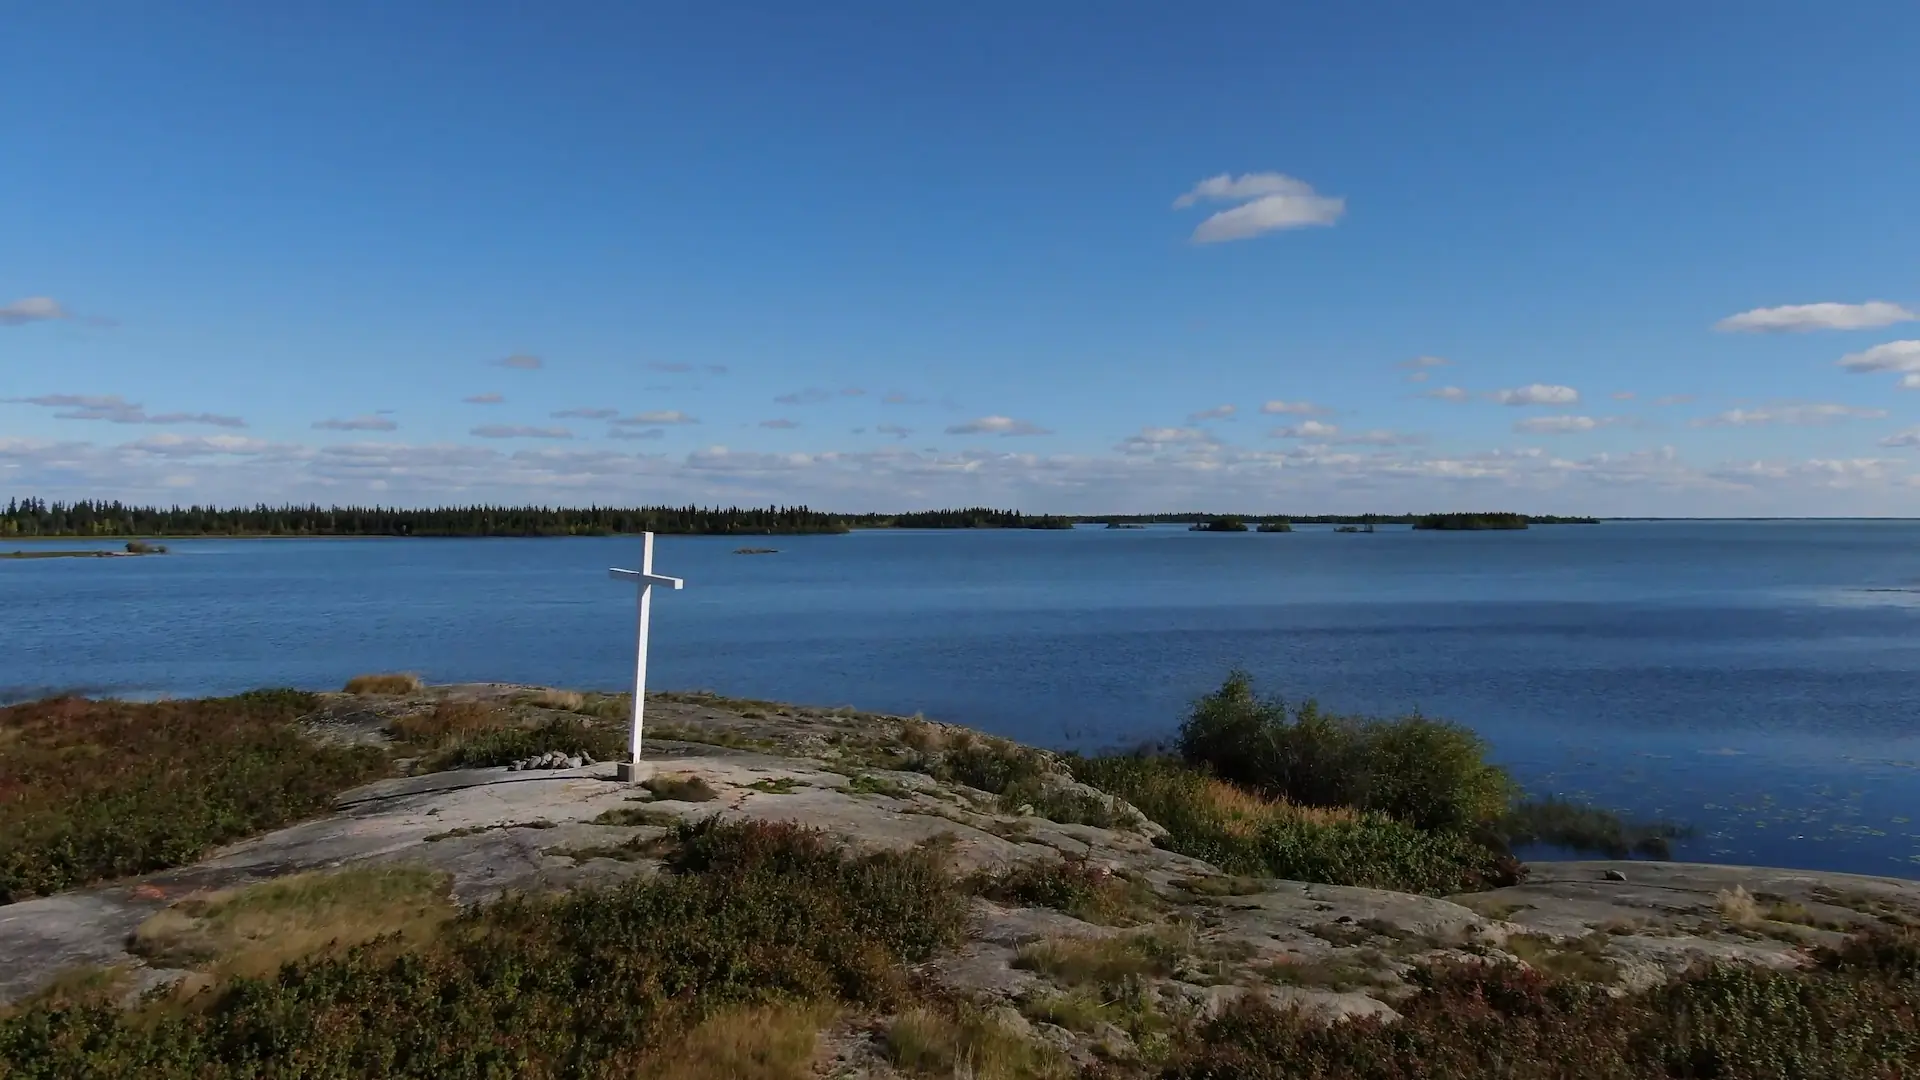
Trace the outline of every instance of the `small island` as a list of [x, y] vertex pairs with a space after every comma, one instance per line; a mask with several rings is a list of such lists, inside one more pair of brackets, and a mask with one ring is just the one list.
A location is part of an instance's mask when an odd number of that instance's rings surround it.
[[1333, 531], [1337, 533], [1356, 534], [1370, 534], [1376, 531], [1373, 524], [1369, 523], [1364, 525], [1345, 525], [1337, 526]]
[[1192, 532], [1225, 533], [1241, 533], [1249, 531], [1249, 527], [1241, 517], [1230, 515], [1225, 515], [1192, 524], [1188, 530]]
[[1259, 524], [1256, 531], [1260, 533], [1291, 533], [1293, 529], [1291, 523], [1285, 518], [1266, 521]]
[[762, 547], [741, 547], [735, 549], [733, 553], [737, 555], [765, 555], [778, 553], [778, 549]]
[[0, 554], [0, 558], [25, 560], [63, 558], [113, 558], [165, 554], [168, 549], [163, 545], [151, 544], [138, 540], [126, 542], [123, 550], [49, 550], [39, 551], [19, 550]]
[[1524, 530], [1529, 528], [1529, 518], [1522, 514], [1503, 512], [1488, 513], [1450, 513], [1425, 515], [1414, 521], [1412, 529], [1424, 531], [1495, 531]]

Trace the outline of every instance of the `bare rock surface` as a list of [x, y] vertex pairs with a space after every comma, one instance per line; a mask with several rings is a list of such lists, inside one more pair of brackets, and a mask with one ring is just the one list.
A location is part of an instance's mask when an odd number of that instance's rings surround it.
[[[190, 867], [0, 907], [0, 1002], [20, 999], [75, 967], [128, 967], [139, 986], [159, 984], [181, 973], [149, 968], [125, 946], [140, 923], [182, 898], [286, 875], [376, 861], [405, 861], [445, 871], [458, 902], [482, 902], [514, 890], [569, 889], [658, 871], [642, 845], [674, 821], [712, 815], [798, 822], [865, 848], [902, 848], [931, 841], [947, 847], [959, 872], [1002, 869], [1026, 860], [1082, 857], [1136, 883], [1150, 910], [1131, 926], [1098, 926], [1057, 911], [976, 901], [970, 941], [922, 970], [934, 983], [1026, 1022], [1035, 1005], [1085, 990], [1032, 958], [1036, 949], [1150, 948], [1161, 959], [1146, 989], [1164, 1011], [1201, 1015], [1251, 993], [1328, 1017], [1395, 1016], [1392, 1002], [1412, 991], [1402, 976], [1415, 962], [1440, 957], [1509, 957], [1581, 971], [1624, 987], [1646, 985], [1704, 958], [1784, 966], [1803, 962], [1807, 947], [1894, 912], [1920, 918], [1920, 882], [1745, 867], [1639, 862], [1537, 862], [1526, 885], [1448, 898], [1297, 882], [1230, 878], [1209, 864], [1155, 846], [1164, 830], [1118, 803], [1116, 828], [1054, 822], [982, 791], [896, 767], [915, 721], [844, 710], [807, 710], [767, 703], [666, 696], [649, 703], [648, 759], [640, 777], [698, 777], [716, 797], [699, 803], [653, 798], [639, 785], [618, 781], [611, 763], [565, 768], [481, 769], [398, 776], [343, 793], [331, 815], [233, 845]], [[436, 689], [424, 697], [373, 703], [340, 695], [306, 725], [315, 738], [376, 744], [394, 716], [450, 697], [488, 700], [527, 695], [533, 688], [490, 684]], [[1071, 1032], [1037, 1019], [1031, 1031], [1082, 1058], [1102, 1039], [1112, 1053], [1125, 1032]], [[618, 812], [644, 806], [645, 824], [607, 824]]]

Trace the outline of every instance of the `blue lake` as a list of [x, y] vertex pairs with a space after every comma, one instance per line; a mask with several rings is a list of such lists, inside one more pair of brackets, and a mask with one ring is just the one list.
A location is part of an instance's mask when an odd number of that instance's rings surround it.
[[[1551, 527], [1516, 533], [1341, 533], [1306, 527], [1291, 535], [1197, 535], [1180, 529], [873, 533], [763, 539], [661, 537], [657, 569], [689, 579], [688, 590], [656, 596], [652, 685], [929, 715], [1048, 745], [1101, 746], [1168, 734], [1190, 700], [1242, 665], [1269, 690], [1355, 712], [1421, 711], [1474, 726], [1531, 789], [1685, 821], [1698, 830], [1676, 856], [1920, 877], [1920, 522], [1660, 522]], [[433, 681], [499, 680], [618, 690], [630, 675], [633, 593], [604, 572], [638, 559], [636, 538], [527, 540], [187, 540], [156, 558], [0, 561], [0, 701], [70, 690], [127, 696], [197, 695], [276, 685], [332, 689], [357, 672], [410, 669]], [[744, 541], [779, 548], [774, 556], [733, 555]]]

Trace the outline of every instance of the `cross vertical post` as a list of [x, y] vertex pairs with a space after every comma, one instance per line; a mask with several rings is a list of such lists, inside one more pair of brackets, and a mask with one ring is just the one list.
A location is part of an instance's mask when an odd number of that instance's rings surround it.
[[643, 535], [643, 557], [639, 571], [610, 567], [610, 575], [616, 579], [631, 581], [637, 585], [637, 624], [633, 702], [631, 718], [630, 760], [619, 764], [618, 772], [619, 779], [630, 782], [638, 780], [642, 747], [645, 691], [652, 587], [656, 584], [679, 591], [684, 585], [683, 579], [655, 574], [653, 570], [654, 534], [646, 531]]

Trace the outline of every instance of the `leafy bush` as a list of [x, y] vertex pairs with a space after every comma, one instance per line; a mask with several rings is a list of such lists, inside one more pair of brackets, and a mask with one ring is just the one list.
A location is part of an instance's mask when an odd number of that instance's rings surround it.
[[1178, 750], [1189, 764], [1210, 768], [1216, 775], [1268, 795], [1311, 806], [1345, 806], [1378, 811], [1424, 829], [1463, 829], [1496, 820], [1506, 809], [1516, 788], [1504, 770], [1485, 761], [1485, 744], [1476, 734], [1458, 725], [1415, 715], [1388, 721], [1325, 714], [1311, 701], [1291, 710], [1283, 701], [1258, 697], [1248, 673], [1236, 671], [1215, 691], [1198, 700], [1179, 731]]
[[1002, 902], [1053, 908], [1089, 922], [1105, 925], [1129, 925], [1148, 919], [1158, 905], [1150, 887], [1115, 873], [1110, 869], [1090, 862], [1085, 856], [1025, 861], [997, 873], [980, 874], [973, 882], [980, 894]]
[[1517, 882], [1519, 865], [1458, 832], [1423, 830], [1380, 813], [1341, 808], [1308, 807], [1253, 795], [1168, 756], [1107, 755], [1074, 762], [1075, 775], [1085, 783], [1127, 800], [1169, 832], [1159, 843], [1172, 850], [1211, 862], [1229, 873], [1440, 894], [1479, 890]]
[[336, 794], [385, 773], [386, 756], [376, 748], [317, 745], [302, 735], [295, 721], [319, 705], [312, 695], [282, 689], [207, 700], [136, 703], [68, 698], [52, 699], [0, 709], [0, 904], [111, 878], [188, 864], [216, 846], [328, 810]]
[[677, 1045], [700, 1021], [732, 1006], [823, 1000], [881, 1009], [900, 1001], [905, 966], [959, 940], [968, 904], [933, 854], [923, 851], [848, 857], [816, 833], [781, 823], [689, 826], [672, 863], [680, 872], [595, 891], [518, 897], [464, 914], [421, 950], [399, 951], [380, 943], [286, 966], [271, 980], [238, 979], [200, 995], [189, 1010], [158, 1001], [130, 1014], [109, 1006], [34, 1006], [0, 1020], [0, 1075], [24, 1078], [191, 1076], [363, 1077], [629, 1077], [648, 1052]]

